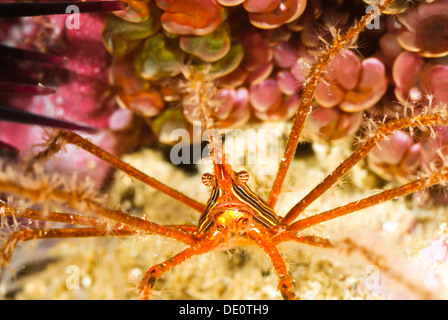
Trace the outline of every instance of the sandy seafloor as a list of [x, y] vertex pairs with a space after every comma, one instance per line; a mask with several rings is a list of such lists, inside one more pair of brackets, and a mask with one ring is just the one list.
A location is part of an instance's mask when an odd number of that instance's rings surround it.
[[[367, 248], [389, 266], [390, 270], [381, 270], [356, 251], [348, 255], [346, 250], [314, 248], [295, 243], [284, 243], [279, 246], [295, 282], [295, 291], [300, 299], [397, 299], [448, 298], [448, 272], [448, 209], [443, 207], [427, 209], [414, 207], [409, 199], [400, 198], [306, 230], [306, 234], [314, 234], [333, 240], [350, 238], [356, 244]], [[136, 288], [141, 277], [153, 264], [160, 263], [186, 247], [180, 242], [159, 236], [134, 236], [121, 238], [73, 239], [36, 244], [26, 243], [18, 248], [9, 267], [19, 272], [16, 279], [7, 271], [3, 274], [0, 292], [16, 299], [137, 299]], [[225, 251], [215, 251], [193, 258], [169, 271], [158, 281], [153, 299], [282, 299], [277, 289], [278, 279], [266, 255], [257, 246]], [[194, 224], [199, 217], [198, 213], [159, 192], [117, 173], [108, 198], [109, 207], [121, 206], [126, 211], [140, 215], [144, 213], [150, 221], [169, 224]], [[275, 210], [282, 216], [351, 152], [351, 141], [334, 145], [314, 142], [312, 152], [300, 154], [294, 159]], [[209, 160], [199, 164], [197, 173], [189, 173], [175, 167], [157, 150], [145, 149], [123, 158], [143, 171], [192, 197], [205, 203], [209, 195], [200, 178], [203, 173], [212, 171]], [[330, 190], [305, 211], [308, 216], [372, 194], [380, 188], [381, 183], [363, 162], [351, 171], [343, 184]], [[270, 158], [262, 155], [263, 163], [233, 165], [236, 171], [244, 169], [250, 173], [249, 184], [256, 193], [266, 198], [281, 154]], [[279, 150], [283, 150], [289, 126], [283, 123], [264, 123], [251, 129], [276, 130]], [[245, 156], [231, 157], [234, 164], [248, 158], [247, 147], [258, 143], [254, 141], [247, 141], [236, 150], [246, 150]], [[52, 261], [21, 275], [24, 264], [37, 263], [44, 260]]]

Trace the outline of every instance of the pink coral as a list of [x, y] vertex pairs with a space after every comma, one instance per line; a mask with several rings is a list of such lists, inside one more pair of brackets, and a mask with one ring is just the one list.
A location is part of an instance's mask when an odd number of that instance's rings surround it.
[[329, 108], [337, 106], [344, 111], [349, 112], [356, 112], [365, 110], [377, 103], [386, 92], [388, 83], [385, 74], [385, 67], [378, 59], [372, 58], [365, 59], [361, 63], [357, 56], [351, 51], [345, 51], [335, 57], [330, 67], [327, 68], [327, 72], [324, 76], [324, 80], [318, 86], [316, 92], [316, 99], [319, 104], [324, 107]]
[[425, 3], [410, 9], [406, 12], [398, 16], [398, 20], [404, 26], [400, 33], [398, 39], [403, 48], [412, 52], [416, 52], [425, 57], [439, 57], [448, 55], [448, 42], [447, 38], [448, 32], [448, 0], [439, 0], [431, 3]]
[[414, 144], [414, 139], [406, 132], [398, 130], [393, 135], [389, 136], [389, 140], [383, 140], [368, 156], [369, 167], [376, 173], [385, 179], [393, 181], [407, 182], [416, 177], [416, 169], [418, 169], [421, 164], [422, 155], [421, 154], [421, 144]]
[[[336, 140], [350, 136], [355, 133], [361, 124], [363, 111], [373, 107], [383, 96], [387, 92], [388, 84], [385, 67], [381, 61], [375, 58], [369, 58], [362, 61], [351, 51], [346, 50], [336, 56], [331, 65], [327, 67], [326, 72], [322, 80], [317, 87], [315, 95], [315, 99], [317, 103], [311, 116], [310, 126], [319, 132], [319, 135], [329, 139]], [[296, 68], [295, 75], [297, 79], [300, 75], [300, 72]]]
[[432, 106], [442, 103], [448, 103], [448, 84], [444, 79], [448, 79], [448, 66], [441, 64], [434, 64], [426, 61], [418, 54], [406, 51], [400, 54], [396, 59], [393, 66], [393, 78], [396, 85], [395, 90], [395, 95], [400, 101], [404, 103], [409, 101], [417, 105], [427, 105], [431, 102]]
[[[245, 7], [248, 12], [249, 10], [249, 18], [252, 24], [257, 27], [263, 29], [271, 29], [276, 28], [286, 23], [291, 22], [298, 18], [304, 12], [307, 1], [305, 0], [285, 0], [277, 1], [279, 0], [272, 1], [246, 0]], [[246, 3], [255, 4], [250, 6], [246, 4]], [[272, 6], [268, 6], [264, 4], [272, 4]]]
[[184, 0], [180, 1], [176, 0], [155, 0], [158, 7], [164, 10], [164, 12], [161, 19], [163, 28], [169, 32], [177, 34], [184, 34], [205, 35], [215, 30], [223, 20], [225, 13], [224, 9], [214, 0]]

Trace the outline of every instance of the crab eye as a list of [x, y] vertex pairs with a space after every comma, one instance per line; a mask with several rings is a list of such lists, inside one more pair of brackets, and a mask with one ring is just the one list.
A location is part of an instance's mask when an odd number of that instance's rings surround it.
[[246, 171], [244, 170], [236, 173], [236, 177], [238, 178], [239, 182], [243, 183], [247, 183], [247, 182], [249, 179], [249, 173]]
[[210, 173], [206, 173], [202, 175], [202, 183], [206, 186], [212, 186], [213, 184], [214, 179], [214, 175]]

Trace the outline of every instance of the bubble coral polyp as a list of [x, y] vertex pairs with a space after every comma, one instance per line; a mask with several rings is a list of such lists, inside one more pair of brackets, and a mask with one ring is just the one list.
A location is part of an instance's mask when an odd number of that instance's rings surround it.
[[429, 58], [445, 56], [448, 54], [448, 42], [447, 38], [448, 34], [448, 0], [438, 0], [430, 3], [410, 8], [408, 11], [398, 16], [398, 20], [403, 26], [399, 33], [398, 40], [405, 49], [412, 52], [417, 52], [421, 55]]
[[163, 10], [161, 18], [162, 27], [168, 32], [179, 35], [191, 35], [191, 34], [199, 36], [208, 34], [216, 30], [223, 20], [225, 16], [225, 10], [214, 0], [185, 0], [181, 1], [171, 0], [156, 0], [155, 2], [159, 8]]
[[[195, 119], [190, 101], [191, 95], [182, 91], [182, 81], [188, 81], [188, 72], [181, 66], [185, 65], [196, 72], [205, 72], [207, 81], [214, 81], [222, 89], [243, 93], [244, 86], [252, 98], [257, 92], [250, 86], [266, 86], [267, 91], [272, 89], [271, 82], [278, 82], [276, 90], [282, 93], [265, 102], [265, 106], [249, 103], [239, 104], [237, 108], [245, 115], [234, 115], [224, 119], [226, 112], [216, 109], [215, 113], [219, 115], [221, 125], [236, 127], [248, 121], [252, 110], [257, 117], [263, 120], [277, 120], [293, 117], [298, 101], [294, 94], [296, 87], [289, 71], [297, 56], [295, 49], [288, 41], [291, 32], [284, 28], [281, 36], [277, 30], [300, 17], [306, 6], [306, 1], [221, 1], [209, 0], [205, 1], [187, 0], [184, 1], [164, 1], [146, 2], [145, 16], [129, 13], [138, 10], [133, 7], [135, 2], [131, 2], [128, 14], [116, 13], [117, 17], [109, 16], [103, 32], [103, 40], [109, 52], [117, 59], [132, 59], [136, 73], [133, 77], [140, 77], [148, 81], [154, 93], [159, 90], [161, 99], [152, 97], [142, 101], [142, 107], [137, 103], [137, 113], [143, 115], [146, 102], [148, 110], [161, 110], [179, 103], [183, 105], [186, 121]], [[179, 95], [173, 100], [173, 95], [165, 96], [167, 77], [177, 77]], [[121, 106], [131, 110], [136, 108], [132, 106], [136, 93], [127, 93], [122, 91], [118, 97]], [[223, 101], [225, 95], [210, 92], [209, 97], [220, 97], [219, 101]], [[274, 31], [267, 39], [262, 32], [270, 30]], [[111, 78], [112, 84], [117, 82], [112, 78], [119, 75], [114, 73]], [[152, 117], [158, 115], [149, 111], [147, 116]], [[155, 101], [153, 107], [150, 101]]]
[[406, 51], [400, 54], [395, 60], [393, 67], [393, 77], [395, 84], [395, 96], [402, 102], [408, 102], [421, 106], [429, 103], [430, 99], [432, 104], [448, 103], [448, 96], [447, 92], [448, 86], [445, 80], [448, 76], [448, 66], [443, 64], [435, 64], [424, 60], [419, 54]]
[[380, 60], [373, 58], [369, 58], [362, 61], [351, 51], [344, 51], [336, 56], [323, 77], [323, 81], [319, 84], [316, 90], [316, 100], [318, 104], [324, 107], [329, 108], [337, 106], [344, 111], [349, 112], [356, 112], [365, 110], [374, 105], [379, 101], [386, 92], [388, 84], [385, 72], [385, 68]]

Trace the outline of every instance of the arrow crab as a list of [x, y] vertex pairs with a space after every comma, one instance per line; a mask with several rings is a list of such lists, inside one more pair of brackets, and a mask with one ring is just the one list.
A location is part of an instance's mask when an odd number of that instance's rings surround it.
[[[1, 260], [2, 266], [7, 266], [20, 242], [59, 238], [98, 238], [102, 240], [112, 237], [135, 237], [125, 244], [123, 259], [135, 260], [145, 253], [150, 255], [155, 264], [143, 273], [141, 267], [129, 269], [136, 274], [136, 294], [129, 296], [144, 299], [154, 298], [160, 281], [169, 273], [187, 267], [179, 265], [192, 259], [190, 275], [194, 280], [195, 272], [204, 275], [198, 280], [202, 285], [189, 290], [187, 282], [180, 293], [173, 293], [174, 297], [200, 296], [206, 298], [218, 297], [226, 288], [216, 280], [210, 280], [210, 273], [224, 281], [229, 281], [219, 268], [211, 271], [203, 257], [214, 259], [209, 253], [217, 249], [227, 249], [231, 260], [239, 260], [240, 267], [246, 271], [247, 256], [237, 254], [233, 247], [251, 245], [257, 247], [268, 257], [272, 267], [262, 266], [258, 280], [275, 277], [277, 282], [276, 290], [265, 292], [258, 290], [259, 297], [294, 299], [308, 296], [302, 292], [300, 267], [292, 272], [278, 248], [285, 242], [310, 246], [325, 250], [360, 255], [375, 272], [386, 275], [419, 297], [430, 298], [437, 296], [433, 284], [418, 284], [404, 275], [388, 260], [357, 238], [342, 235], [335, 240], [314, 228], [328, 221], [438, 185], [445, 186], [448, 176], [446, 155], [442, 149], [437, 150], [438, 161], [412, 181], [377, 192], [340, 206], [311, 213], [305, 211], [337, 184], [370, 152], [397, 130], [410, 128], [434, 133], [433, 127], [448, 125], [448, 117], [446, 106], [430, 105], [418, 114], [412, 110], [394, 118], [385, 117], [381, 120], [367, 120], [356, 150], [340, 163], [299, 201], [283, 212], [276, 208], [292, 164], [307, 120], [310, 114], [316, 89], [327, 67], [337, 54], [348, 47], [377, 11], [370, 11], [343, 35], [336, 34], [333, 40], [310, 67], [306, 75], [299, 107], [274, 179], [265, 200], [249, 186], [249, 172], [244, 170], [234, 171], [227, 160], [218, 134], [210, 136], [208, 144], [213, 171], [202, 174], [202, 182], [209, 192], [203, 203], [186, 194], [192, 187], [189, 177], [184, 193], [174, 189], [180, 182], [172, 178], [166, 183], [162, 183], [157, 176], [157, 170], [148, 175], [75, 133], [62, 130], [52, 135], [45, 148], [29, 162], [34, 164], [58, 152], [67, 145], [74, 145], [94, 155], [132, 178], [144, 183], [182, 205], [187, 210], [197, 212], [196, 223], [163, 222], [179, 217], [171, 210], [176, 207], [166, 202], [158, 208], [158, 222], [153, 222], [150, 214], [140, 217], [121, 207], [112, 209], [88, 189], [67, 182], [59, 176], [51, 177], [39, 171], [38, 166], [29, 165], [20, 176], [15, 175], [12, 165], [7, 165], [1, 175], [0, 189], [7, 195], [0, 205], [3, 233]], [[87, 287], [107, 276], [103, 274], [95, 276], [96, 271], [89, 275], [75, 274], [83, 271], [74, 261], [65, 275], [67, 281], [63, 283], [68, 291], [80, 295], [79, 286]], [[210, 97], [202, 85], [204, 81], [192, 80], [191, 90], [197, 97], [196, 101], [207, 129], [214, 129], [214, 119], [210, 111]], [[156, 238], [151, 250], [159, 249], [162, 253], [133, 251], [134, 244], [150, 237]], [[123, 266], [115, 265], [114, 258], [106, 252], [103, 257], [110, 266], [112, 277], [120, 283], [127, 280], [117, 280], [115, 276]], [[182, 248], [171, 248], [160, 238], [171, 238], [183, 244]], [[386, 11], [393, 1], [385, 1], [379, 8], [379, 12]], [[31, 221], [30, 227], [22, 226], [17, 220]], [[61, 284], [47, 284], [58, 292]], [[10, 195], [26, 200], [12, 202]], [[207, 288], [214, 292], [215, 296], [207, 296]], [[236, 262], [233, 266], [235, 277], [238, 271]], [[365, 285], [376, 279], [367, 277]], [[129, 210], [135, 210], [135, 203], [129, 206]], [[36, 221], [47, 221], [44, 225]], [[71, 269], [76, 271], [72, 278]], [[372, 290], [381, 286], [377, 284]], [[103, 249], [107, 251], [107, 243]]]

